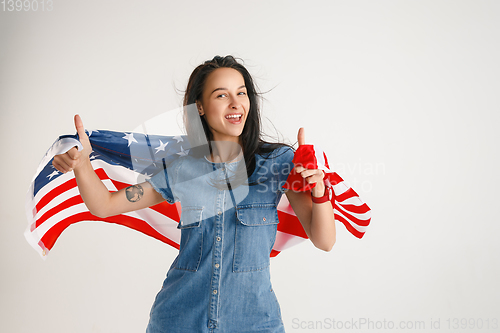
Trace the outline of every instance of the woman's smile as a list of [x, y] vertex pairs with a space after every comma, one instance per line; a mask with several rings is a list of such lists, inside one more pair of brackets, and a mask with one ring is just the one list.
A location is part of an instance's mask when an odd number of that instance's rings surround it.
[[243, 114], [241, 113], [232, 113], [234, 114], [229, 114], [224, 117], [232, 124], [240, 124], [242, 120]]
[[204, 117], [210, 129], [214, 141], [228, 141], [239, 142], [239, 137], [243, 131], [248, 111], [250, 108], [250, 101], [248, 97], [244, 79], [242, 75], [236, 70], [231, 68], [218, 68], [211, 73], [207, 78], [204, 89], [202, 100], [198, 102], [198, 108], [200, 115]]

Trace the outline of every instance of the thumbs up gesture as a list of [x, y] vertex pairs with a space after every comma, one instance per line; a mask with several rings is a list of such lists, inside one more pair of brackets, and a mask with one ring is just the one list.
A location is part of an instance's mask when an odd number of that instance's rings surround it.
[[88, 137], [86, 133], [84, 128], [83, 123], [79, 115], [75, 115], [74, 119], [75, 125], [79, 138], [79, 140], [83, 146], [83, 150], [78, 151], [77, 147], [73, 147], [65, 153], [55, 156], [52, 163], [55, 168], [60, 172], [65, 173], [77, 169], [83, 165], [89, 159], [89, 155], [92, 151], [91, 145]]
[[[299, 164], [295, 164], [294, 167], [295, 171], [302, 176], [303, 179], [309, 184], [317, 184], [312, 188], [311, 192], [314, 197], [322, 197], [325, 192], [325, 186], [323, 180], [325, 175], [323, 171], [318, 169], [308, 169]], [[299, 147], [306, 144], [305, 141], [305, 132], [304, 128], [300, 128], [297, 135], [297, 139]]]

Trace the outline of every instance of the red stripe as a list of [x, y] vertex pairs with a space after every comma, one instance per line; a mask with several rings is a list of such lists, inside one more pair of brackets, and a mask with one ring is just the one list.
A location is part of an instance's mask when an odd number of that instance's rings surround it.
[[75, 205], [83, 203], [83, 200], [80, 195], [78, 195], [68, 199], [56, 206], [50, 209], [46, 212], [40, 217], [36, 220], [35, 227], [38, 227], [54, 215], [63, 210], [71, 207]]
[[335, 215], [335, 219], [338, 221], [342, 222], [348, 231], [358, 238], [362, 238], [364, 234], [364, 232], [361, 232], [357, 230], [346, 220], [343, 217], [336, 214]]
[[99, 168], [94, 170], [95, 172], [101, 180], [106, 179], [110, 179], [109, 177], [103, 168]]
[[124, 188], [131, 186], [133, 184], [124, 183], [114, 179], [109, 178], [117, 190], [118, 191]]
[[[143, 233], [168, 244], [178, 249], [179, 245], [158, 232], [144, 220], [124, 215], [120, 215], [103, 218], [99, 218], [88, 212], [78, 213], [61, 220], [49, 229], [42, 238], [41, 241], [49, 251], [52, 248], [60, 234], [70, 225], [79, 222], [88, 220], [93, 221], [99, 221], [120, 224]], [[45, 212], [32, 226], [32, 230], [40, 225], [57, 213], [78, 204], [84, 203], [80, 194], [68, 199]], [[77, 186], [76, 179], [73, 178], [53, 189], [40, 199], [36, 206], [37, 212], [51, 202], [56, 197]], [[164, 202], [149, 208], [178, 222], [180, 219], [179, 214], [180, 204], [172, 205]], [[130, 184], [111, 179], [102, 167], [94, 170], [100, 180], [110, 179], [117, 190], [130, 186]]]
[[352, 197], [359, 197], [355, 191], [351, 188], [348, 189], [348, 190], [341, 194], [337, 196], [336, 194], [336, 201], [341, 202]]
[[370, 222], [370, 218], [366, 220], [362, 220], [355, 217], [347, 212], [343, 208], [338, 206], [336, 202], [334, 205], [334, 209], [336, 209], [340, 211], [343, 215], [353, 223], [354, 223], [360, 226], [368, 226]]
[[[177, 203], [173, 205], [169, 204], [166, 202], [162, 202], [162, 203], [149, 207], [150, 208], [154, 210], [163, 215], [167, 216], [172, 219], [178, 222], [180, 221], [180, 217], [179, 213], [180, 209], [180, 205], [181, 204]], [[117, 191], [130, 186], [133, 184], [130, 184], [118, 181], [114, 179], [109, 178], [117, 189]], [[101, 170], [105, 175], [104, 170], [100, 169], [98, 169]]]
[[273, 249], [270, 254], [270, 257], [274, 257], [278, 255], [278, 254], [281, 252]]
[[350, 212], [359, 214], [363, 214], [371, 210], [370, 209], [370, 208], [365, 204], [358, 206], [351, 204], [342, 204], [338, 202], [336, 203], [346, 210]]
[[[77, 186], [76, 179], [73, 177], [67, 181], [51, 190], [38, 201], [35, 207], [37, 212], [41, 210], [45, 206], [56, 197], [69, 190]], [[105, 171], [101, 168], [95, 170], [96, 173], [101, 180], [105, 179], [109, 179], [109, 178]], [[51, 187], [52, 185], [49, 183], [43, 187], [47, 186]]]
[[179, 249], [179, 245], [161, 234], [149, 225], [148, 223], [141, 219], [124, 215], [118, 215], [105, 218], [100, 218], [93, 215], [89, 212], [81, 212], [62, 220], [49, 229], [41, 239], [43, 243], [48, 250], [51, 250], [61, 233], [69, 226], [75, 223], [85, 221], [99, 221], [118, 224], [125, 226], [150, 236]]
[[344, 181], [335, 171], [333, 174], [328, 174], [330, 182], [333, 184], [331, 185], [335, 185]]
[[325, 162], [325, 166], [329, 169], [330, 169], [326, 154], [327, 153], [323, 152], [323, 157]]
[[[180, 204], [178, 203], [172, 205], [165, 202], [161, 203], [150, 207], [149, 208], [154, 210], [161, 214], [170, 218], [178, 222], [180, 221], [180, 217], [179, 213], [180, 209]], [[97, 169], [103, 172], [103, 178], [99, 177], [102, 179], [105, 177], [111, 180], [114, 186], [119, 190], [130, 186], [133, 184], [124, 183], [108, 177], [103, 169]]]
[[[34, 226], [35, 228], [39, 226], [54, 215], [59, 212], [78, 204], [85, 203], [79, 194], [66, 200], [50, 209], [37, 219]], [[62, 189], [69, 190], [77, 185], [74, 178], [59, 186], [51, 191], [39, 201], [41, 201], [46, 198], [50, 194], [51, 198], [47, 203], [51, 201], [55, 196], [63, 194]], [[113, 183], [116, 188], [121, 188], [129, 186], [127, 184], [112, 180], [101, 167], [95, 170], [100, 180], [110, 179]], [[74, 185], [71, 187], [69, 186]]]
[[307, 239], [308, 238], [299, 220], [296, 216], [278, 210], [278, 218], [280, 222], [277, 227], [277, 231], [278, 230], [285, 233], [290, 234]]
[[150, 207], [149, 208], [154, 210], [159, 213], [170, 218], [175, 221], [178, 222], [180, 221], [180, 216], [179, 214], [181, 207], [180, 203], [170, 204], [165, 201], [163, 202], [158, 204]]
[[[359, 206], [348, 204], [341, 204], [339, 203], [350, 198], [355, 197], [359, 199], [359, 196], [355, 190], [350, 188], [340, 195], [335, 197], [335, 203], [341, 206], [343, 209], [353, 213], [363, 214], [371, 210], [365, 202]], [[333, 184], [334, 181], [337, 184], [344, 181], [338, 174], [334, 173], [330, 180]], [[364, 225], [365, 224], [356, 223], [360, 225]]]
[[[37, 212], [39, 211], [53, 199], [63, 193], [77, 186], [75, 177], [56, 187], [50, 191], [40, 199], [37, 203], [35, 207]], [[47, 185], [44, 186], [48, 186], [48, 183]]]
[[[180, 203], [176, 203], [172, 205], [168, 203], [166, 201], [159, 204], [149, 207], [151, 209], [178, 222], [180, 221], [180, 217], [179, 213], [180, 209]], [[131, 184], [125, 183], [112, 179], [110, 179], [114, 185], [117, 189], [118, 190], [131, 186]]]

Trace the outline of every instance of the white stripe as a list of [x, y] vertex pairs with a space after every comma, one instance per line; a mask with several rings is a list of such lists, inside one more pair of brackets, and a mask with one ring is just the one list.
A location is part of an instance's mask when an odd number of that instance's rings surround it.
[[[78, 140], [71, 138], [64, 138], [66, 139], [56, 140], [46, 153], [43, 159], [39, 164], [27, 194], [25, 202], [25, 210], [28, 221], [28, 225], [25, 231], [25, 237], [29, 244], [45, 259], [47, 253], [40, 247], [39, 243], [42, 237], [53, 227], [60, 221], [75, 214], [89, 211], [84, 203], [73, 206], [58, 212], [31, 232], [31, 227], [36, 220], [52, 208], [60, 204], [66, 200], [79, 194], [77, 186], [55, 197], [40, 210], [40, 212], [36, 212], [36, 205], [39, 201], [42, 198], [55, 188], [74, 178], [73, 172], [63, 174], [51, 181], [39, 190], [34, 197], [34, 182], [36, 178], [45, 167], [56, 154], [62, 154], [77, 145], [80, 151], [82, 147]], [[180, 231], [176, 228], [177, 222], [151, 209], [147, 208], [137, 212], [124, 213], [126, 215], [144, 220], [154, 221], [150, 226], [161, 234], [175, 242], [180, 243]], [[136, 184], [140, 178], [144, 176], [137, 172], [118, 165], [113, 165], [99, 159], [90, 161], [94, 169], [103, 168], [109, 177], [123, 183], [132, 184]], [[107, 179], [102, 181], [109, 191], [117, 191], [111, 180]]]
[[35, 205], [37, 204], [40, 199], [46, 195], [53, 189], [59, 186], [72, 179], [74, 179], [74, 175], [73, 172], [68, 172], [70, 173], [63, 174], [58, 177], [50, 182], [40, 189], [34, 197]]
[[[108, 163], [102, 160], [96, 159], [90, 162], [95, 169], [103, 168], [109, 177], [109, 178], [117, 180], [117, 181], [129, 184], [136, 184], [138, 178], [141, 174], [135, 171], [126, 168], [122, 166], [114, 165]], [[51, 190], [63, 184], [69, 180], [74, 179], [74, 172], [70, 172], [61, 175], [55, 179], [51, 181], [39, 190], [34, 198], [34, 201], [37, 202], [43, 197], [48, 194]]]
[[352, 227], [358, 231], [363, 232], [363, 233], [366, 231], [367, 227], [365, 226], [360, 226], [354, 223], [351, 223], [353, 222], [339, 211], [340, 210], [334, 209], [334, 213], [339, 215], [343, 217]]
[[323, 150], [319, 147], [315, 145], [313, 145], [313, 148], [315, 156], [317, 161], [318, 167], [318, 169], [325, 171], [325, 173], [333, 173], [333, 171], [332, 171], [326, 167], [325, 155]]
[[154, 210], [149, 208], [139, 210], [122, 214], [133, 217], [143, 220], [147, 223], [154, 229], [164, 236], [180, 245], [181, 232], [179, 228], [177, 230], [178, 222]]
[[277, 232], [276, 239], [273, 248], [273, 250], [280, 251], [282, 251], [293, 246], [298, 244], [302, 242], [307, 239], [298, 236], [278, 231]]
[[[36, 213], [35, 220], [37, 220], [40, 218], [49, 210], [69, 199], [80, 194], [78, 187], [74, 187], [69, 190], [64, 192], [57, 196]], [[114, 185], [111, 180], [107, 179], [102, 181], [109, 191], [118, 191]]]
[[[148, 208], [122, 214], [150, 222], [149, 225], [161, 234], [179, 245], [181, 235], [180, 231], [177, 227], [177, 222], [160, 213]], [[88, 211], [87, 207], [83, 204], [78, 204], [62, 211], [56, 214], [45, 222], [31, 233], [31, 231], [26, 237], [30, 243], [44, 259], [43, 250], [38, 245], [38, 243], [45, 234], [60, 221], [75, 214]], [[277, 251], [282, 251], [304, 241], [304, 238], [279, 231], [277, 231], [276, 240], [273, 249]], [[284, 203], [287, 204], [286, 198]]]
[[[368, 221], [371, 217], [371, 210], [368, 211], [364, 213], [355, 213], [350, 211], [344, 207], [340, 206], [336, 206], [344, 212], [360, 220]], [[354, 220], [353, 222], [355, 223]]]
[[347, 205], [362, 206], [364, 203], [359, 197], [355, 196], [354, 197], [350, 197], [340, 202], [341, 201], [337, 201], [337, 203], [343, 205]]
[[138, 172], [129, 169], [123, 166], [110, 164], [102, 160], [98, 159], [94, 159], [91, 163], [94, 169], [103, 168], [108, 176], [110, 178], [120, 182], [129, 184], [133, 185], [138, 183], [138, 180], [142, 175]]
[[348, 190], [349, 190], [350, 186], [348, 186], [344, 181], [334, 185], [333, 186], [334, 192], [336, 196], [338, 196], [342, 194]]
[[[29, 230], [34, 222], [48, 210], [79, 193], [78, 188], [76, 187], [57, 196], [41, 209], [41, 212], [36, 213], [36, 217], [33, 217], [36, 205], [40, 199], [56, 187], [63, 184], [69, 180], [74, 179], [73, 173], [66, 173], [53, 180], [38, 191], [37, 195], [33, 199], [28, 192], [26, 200], [26, 213], [29, 221], [28, 230]], [[101, 160], [95, 160], [91, 162], [94, 169], [102, 168], [106, 170], [106, 174], [111, 178], [124, 183], [131, 184], [135, 184], [135, 181], [140, 174], [124, 167], [110, 164]], [[109, 191], [117, 191], [117, 188], [113, 185], [111, 180], [107, 179], [102, 181]], [[31, 194], [34, 189], [30, 188]]]
[[38, 235], [40, 235], [40, 240], [48, 230], [64, 219], [79, 213], [88, 211], [88, 210], [84, 203], [79, 203], [81, 204], [74, 205], [63, 210], [58, 212], [45, 221], [39, 226], [35, 229]]
[[53, 199], [41, 209], [40, 210], [36, 212], [35, 219], [36, 220], [40, 219], [47, 211], [55, 207], [60, 204], [66, 200], [78, 195], [79, 195], [78, 187], [74, 187], [69, 190], [64, 192], [57, 196]]
[[[161, 234], [179, 244], [181, 235], [180, 230], [177, 229], [177, 222], [149, 208], [146, 208], [141, 210], [121, 214], [131, 217], [139, 219], [144, 221]], [[61, 211], [54, 215], [39, 226], [31, 233], [35, 240], [38, 248], [38, 243], [45, 234], [59, 222], [73, 215], [84, 212], [88, 212], [86, 205], [82, 203], [70, 207]], [[148, 223], [148, 221], [154, 221], [154, 223]]]
[[296, 215], [291, 206], [286, 196], [287, 195], [282, 195], [280, 202], [278, 203], [277, 210], [288, 214], [293, 216], [297, 216]]

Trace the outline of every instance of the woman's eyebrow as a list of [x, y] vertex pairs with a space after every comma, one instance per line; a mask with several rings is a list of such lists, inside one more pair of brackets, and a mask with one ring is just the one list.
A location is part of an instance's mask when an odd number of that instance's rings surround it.
[[[217, 91], [222, 90], [227, 90], [229, 89], [224, 87], [220, 87], [215, 89], [210, 93], [210, 95]], [[246, 88], [245, 85], [243, 85], [237, 88], [237, 90], [238, 90], [242, 88]]]

